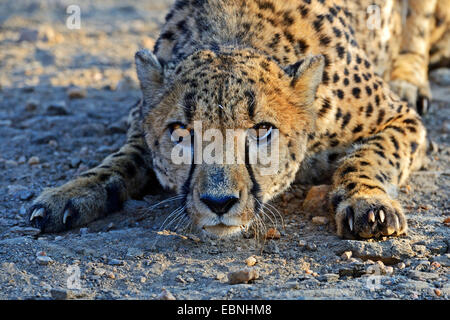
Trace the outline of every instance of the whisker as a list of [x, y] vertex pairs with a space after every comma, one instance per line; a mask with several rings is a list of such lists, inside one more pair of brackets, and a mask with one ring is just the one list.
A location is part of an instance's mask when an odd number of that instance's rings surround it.
[[152, 205], [147, 208], [149, 210], [151, 210], [165, 203], [182, 199], [183, 197], [183, 195], [177, 195], [163, 200], [157, 203]]
[[283, 215], [280, 213], [278, 209], [269, 203], [267, 203], [265, 204], [268, 209], [272, 212], [270, 209], [271, 208], [277, 213], [281, 220], [282, 224], [282, 228], [285, 229], [285, 223]]

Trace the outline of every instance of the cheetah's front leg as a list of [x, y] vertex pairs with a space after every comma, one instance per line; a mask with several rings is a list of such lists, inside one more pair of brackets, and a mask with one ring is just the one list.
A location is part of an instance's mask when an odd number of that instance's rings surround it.
[[335, 214], [338, 236], [353, 239], [378, 237], [384, 235], [400, 235], [407, 232], [407, 222], [401, 206], [393, 197], [391, 190], [404, 183], [411, 170], [419, 168], [425, 151], [425, 139], [426, 131], [417, 115], [412, 109], [405, 114], [401, 114], [394, 119], [384, 125], [378, 133], [363, 140], [362, 144], [357, 145], [343, 160], [333, 177], [333, 190], [330, 198]]
[[[139, 105], [130, 111], [129, 122], [130, 126], [127, 135], [127, 142], [119, 151], [109, 156], [98, 166], [82, 174], [74, 180], [70, 181], [62, 186], [45, 190], [34, 202], [28, 212], [31, 225], [40, 228], [42, 232], [57, 232], [84, 225], [107, 214], [118, 210], [127, 198], [139, 195], [143, 190], [155, 177], [150, 167], [150, 155], [142, 134]], [[156, 179], [153, 184], [157, 185]]]

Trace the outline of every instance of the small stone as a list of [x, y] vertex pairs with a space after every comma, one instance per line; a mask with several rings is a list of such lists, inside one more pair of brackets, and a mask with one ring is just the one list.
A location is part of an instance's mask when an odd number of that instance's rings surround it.
[[69, 113], [69, 111], [67, 109], [66, 103], [63, 101], [56, 101], [48, 104], [46, 108], [46, 114], [49, 115], [57, 116], [60, 115], [68, 115]]
[[316, 244], [312, 243], [313, 242], [308, 242], [306, 246], [306, 249], [310, 251], [317, 251], [317, 247]]
[[257, 261], [255, 258], [256, 257], [251, 256], [245, 260], [245, 263], [248, 264], [246, 265], [250, 267], [255, 265]]
[[450, 217], [449, 217], [445, 219], [444, 219], [443, 223], [448, 226], [450, 226]]
[[84, 89], [76, 87], [72, 88], [70, 88], [67, 92], [67, 94], [70, 99], [79, 99], [86, 98], [87, 94], [87, 91]]
[[18, 195], [20, 199], [21, 200], [25, 201], [29, 200], [34, 196], [34, 192], [32, 191], [26, 190], [22, 190], [20, 191], [19, 191]]
[[112, 222], [110, 223], [109, 223], [107, 227], [107, 231], [109, 231], [115, 228], [115, 224]]
[[246, 268], [244, 269], [229, 273], [228, 277], [230, 285], [231, 284], [247, 283], [250, 281], [255, 280], [259, 278], [259, 274], [258, 270], [254, 269]]
[[341, 258], [344, 260], [349, 260], [352, 256], [352, 252], [350, 251], [344, 251], [346, 252], [342, 253]]
[[37, 256], [36, 261], [39, 265], [48, 265], [54, 262], [50, 257], [43, 255], [39, 256]]
[[277, 229], [273, 228], [269, 228], [266, 233], [265, 238], [268, 239], [280, 239], [281, 235], [279, 231]]
[[385, 269], [385, 274], [390, 275], [392, 275], [394, 272], [394, 268], [391, 266], [386, 266]]
[[142, 276], [141, 278], [140, 276], [140, 281], [141, 283], [145, 283], [146, 282], [146, 278]]
[[73, 168], [78, 168], [78, 167], [82, 161], [80, 160], [82, 159], [78, 158], [75, 157], [71, 159], [70, 163], [70, 167]]
[[94, 275], [101, 276], [103, 276], [106, 272], [106, 270], [102, 268], [97, 267], [95, 268], [94, 269]]
[[299, 247], [302, 248], [306, 246], [307, 244], [308, 243], [304, 240], [299, 240], [298, 243]]
[[14, 226], [16, 227], [12, 227], [9, 231], [12, 233], [29, 236], [36, 236], [40, 234], [41, 232], [42, 231], [38, 228], [28, 227], [24, 227]]
[[85, 235], [89, 233], [89, 232], [88, 228], [80, 228], [79, 232], [80, 232], [81, 235]]
[[226, 274], [222, 273], [223, 272], [218, 272], [216, 275], [216, 280], [220, 280], [218, 281], [222, 280], [226, 278]]
[[106, 273], [106, 276], [111, 279], [115, 279], [115, 274], [113, 272], [109, 271]]
[[436, 288], [435, 287], [434, 292], [436, 295], [436, 296], [440, 297], [442, 294], [441, 290], [440, 290]]
[[339, 275], [338, 274], [328, 273], [329, 274], [324, 274], [318, 277], [318, 280], [322, 282], [333, 282], [338, 280], [339, 279]]
[[12, 125], [12, 121], [8, 119], [6, 120], [0, 120], [0, 127], [8, 127]]
[[28, 163], [30, 165], [35, 165], [40, 163], [40, 161], [39, 157], [35, 156], [33, 156], [29, 158]]
[[439, 278], [439, 275], [435, 273], [425, 272], [414, 270], [410, 270], [409, 272], [409, 276], [414, 279], [417, 280], [422, 281], [431, 280], [435, 280]]
[[24, 42], [22, 41], [31, 42], [36, 42], [38, 39], [39, 32], [38, 30], [30, 29], [24, 29], [20, 32], [18, 42]]
[[176, 300], [176, 299], [169, 291], [164, 288], [163, 288], [161, 293], [158, 295], [157, 300]]
[[46, 144], [51, 142], [52, 140], [56, 140], [56, 136], [52, 133], [45, 133], [37, 135], [36, 136], [32, 138], [31, 142], [34, 144]]
[[21, 156], [18, 160], [17, 162], [18, 164], [22, 164], [26, 163], [26, 157], [25, 156]]
[[330, 191], [331, 187], [330, 185], [321, 185], [317, 186], [314, 186], [310, 188], [303, 203], [302, 210], [309, 216], [327, 216], [329, 213], [328, 203], [327, 199], [329, 191]]
[[450, 267], [450, 254], [447, 254], [443, 255], [437, 256], [433, 258], [433, 262], [439, 263], [442, 266], [446, 267]]
[[6, 168], [10, 168], [17, 167], [18, 165], [18, 163], [16, 161], [12, 160], [7, 160], [3, 163], [5, 163]]
[[64, 300], [73, 298], [73, 294], [68, 290], [67, 290], [60, 288], [52, 288], [50, 291], [50, 293], [53, 299], [58, 300]]
[[128, 248], [126, 255], [129, 258], [138, 258], [143, 257], [144, 253], [141, 249], [135, 248]]
[[405, 268], [406, 267], [405, 263], [401, 262], [396, 265], [399, 270], [401, 270]]
[[122, 266], [124, 263], [124, 261], [116, 259], [109, 259], [108, 262], [109, 265], [118, 266]]
[[39, 102], [37, 100], [33, 99], [28, 99], [25, 105], [25, 109], [27, 112], [31, 112], [36, 110], [38, 106]]
[[316, 216], [312, 218], [312, 222], [315, 224], [320, 225], [324, 225], [328, 223], [328, 219], [326, 217], [320, 216]]
[[65, 238], [62, 236], [56, 236], [54, 240], [57, 241], [63, 240]]

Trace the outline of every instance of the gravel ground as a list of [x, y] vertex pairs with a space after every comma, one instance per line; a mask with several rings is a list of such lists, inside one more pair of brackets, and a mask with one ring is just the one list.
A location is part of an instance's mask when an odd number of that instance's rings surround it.
[[[179, 299], [450, 299], [450, 227], [444, 221], [450, 217], [449, 161], [450, 157], [450, 69], [443, 69], [433, 73], [433, 110], [425, 117], [430, 139], [430, 163], [421, 171], [414, 173], [398, 194], [407, 212], [410, 231], [408, 236], [377, 241], [347, 241], [335, 236], [332, 224], [304, 213], [301, 208], [307, 186], [295, 186], [272, 204], [284, 217], [284, 229], [280, 217], [276, 214], [280, 238], [261, 242], [248, 235], [226, 240], [209, 240], [196, 235], [158, 232], [163, 221], [178, 204], [170, 203], [149, 211], [150, 205], [162, 200], [170, 195], [149, 196], [143, 201], [129, 201], [123, 212], [112, 215], [85, 228], [60, 234], [39, 235], [26, 224], [25, 210], [44, 187], [58, 186], [98, 163], [108, 154], [118, 149], [125, 140], [125, 119], [129, 108], [139, 97], [133, 62], [134, 52], [140, 47], [152, 48], [171, 1], [132, 1], [106, 0], [99, 2], [77, 0], [81, 10], [81, 29], [66, 28], [66, 8], [74, 1], [4, 0], [0, 5], [0, 299], [155, 299], [172, 295]], [[246, 267], [252, 270], [249, 283], [229, 284], [234, 277], [230, 273], [241, 270], [244, 277]]]

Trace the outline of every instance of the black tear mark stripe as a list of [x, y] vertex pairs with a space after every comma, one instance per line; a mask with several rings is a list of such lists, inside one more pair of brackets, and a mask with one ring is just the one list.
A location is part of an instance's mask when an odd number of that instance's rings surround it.
[[249, 149], [248, 144], [246, 141], [245, 148], [245, 164], [250, 178], [252, 182], [252, 186], [251, 193], [257, 201], [255, 201], [254, 208], [254, 212], [255, 216], [258, 212], [259, 214], [261, 200], [259, 197], [260, 191], [261, 193], [261, 188], [254, 175], [254, 173], [250, 163], [249, 162]]

